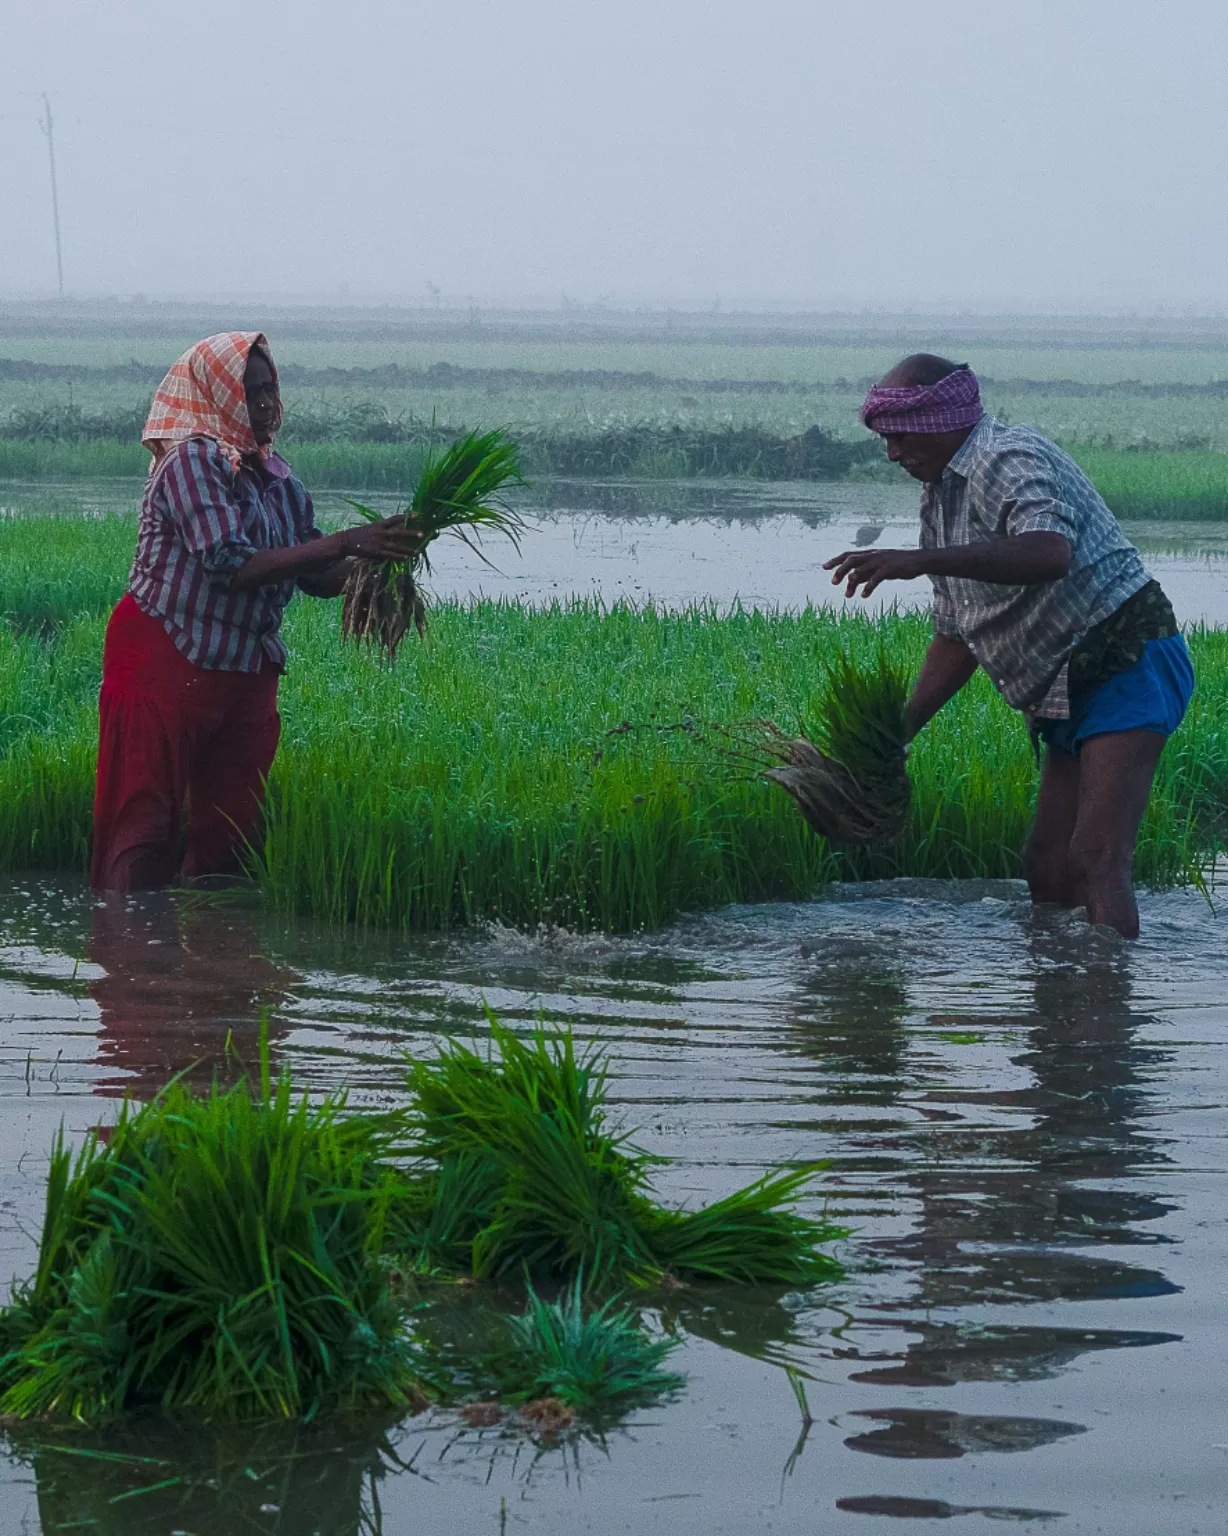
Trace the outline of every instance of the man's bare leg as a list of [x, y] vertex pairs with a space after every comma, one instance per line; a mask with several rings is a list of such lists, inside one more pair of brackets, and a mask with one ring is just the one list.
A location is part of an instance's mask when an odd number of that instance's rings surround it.
[[1126, 938], [1137, 938], [1139, 928], [1138, 912], [1132, 882], [1132, 871], [1138, 830], [1148, 802], [1153, 778], [1166, 738], [1156, 731], [1134, 730], [1095, 736], [1083, 743], [1078, 762], [1077, 815], [1067, 854], [1070, 882], [1087, 906], [1090, 921], [1114, 928]]
[[1079, 812], [1080, 761], [1078, 757], [1046, 748], [1035, 816], [1024, 852], [1025, 873], [1033, 903], [1055, 903], [1067, 907], [1077, 905], [1082, 899], [1071, 878], [1069, 867], [1069, 850]]

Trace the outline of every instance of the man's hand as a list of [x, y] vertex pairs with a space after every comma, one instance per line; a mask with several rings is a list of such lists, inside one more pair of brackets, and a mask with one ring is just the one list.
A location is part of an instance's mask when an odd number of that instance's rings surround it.
[[823, 569], [833, 571], [832, 585], [847, 581], [845, 596], [850, 599], [858, 594], [858, 588], [862, 587], [861, 597], [868, 598], [884, 580], [913, 580], [924, 574], [922, 550], [916, 549], [859, 549], [845, 552], [824, 563]]

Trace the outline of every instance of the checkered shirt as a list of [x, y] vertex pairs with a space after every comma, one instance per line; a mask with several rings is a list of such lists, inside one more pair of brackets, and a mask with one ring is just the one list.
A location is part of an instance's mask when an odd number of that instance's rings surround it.
[[210, 670], [257, 672], [266, 664], [282, 670], [287, 655], [280, 631], [283, 612], [297, 586], [293, 578], [236, 593], [229, 585], [234, 574], [258, 551], [293, 546], [319, 537], [309, 494], [276, 453], [259, 467], [245, 459], [235, 469], [226, 448], [211, 438], [195, 438], [172, 447], [148, 480], [140, 516], [136, 553], [129, 588], [140, 609], [161, 621], [180, 652], [193, 664]]
[[921, 548], [950, 548], [1036, 531], [1061, 533], [1069, 540], [1074, 554], [1068, 575], [1055, 581], [1023, 585], [1006, 585], [945, 576], [932, 577], [934, 632], [963, 640], [1009, 704], [1033, 717], [1068, 718], [1067, 664], [1072, 649], [1092, 627], [1110, 615], [1152, 578], [1088, 477], [1066, 453], [1028, 426], [1009, 427], [986, 415], [952, 459], [939, 482], [924, 486], [921, 508]]

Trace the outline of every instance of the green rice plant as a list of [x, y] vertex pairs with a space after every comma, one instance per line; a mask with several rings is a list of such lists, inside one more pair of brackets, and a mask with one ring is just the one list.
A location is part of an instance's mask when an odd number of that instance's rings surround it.
[[124, 1110], [104, 1145], [90, 1140], [74, 1158], [59, 1138], [53, 1151], [37, 1270], [31, 1282], [17, 1286], [0, 1320], [0, 1412], [19, 1420], [44, 1418], [100, 1426], [143, 1408], [225, 1422], [307, 1420], [323, 1415], [403, 1410], [420, 1402], [411, 1355], [381, 1262], [402, 1187], [388, 1161], [388, 1121], [350, 1112], [340, 1096], [315, 1106], [293, 1096], [288, 1075], [271, 1084], [265, 1040], [259, 1094], [244, 1084], [198, 1098], [176, 1080], [149, 1106]]
[[137, 518], [122, 516], [100, 518], [67, 516], [0, 520], [0, 614], [16, 632], [50, 637], [75, 616], [108, 612], [124, 593], [137, 535]]
[[446, 1043], [437, 1061], [410, 1064], [412, 1147], [421, 1164], [409, 1218], [409, 1258], [419, 1270], [497, 1278], [524, 1274], [583, 1279], [593, 1288], [652, 1282], [668, 1273], [680, 1278], [809, 1284], [836, 1278], [843, 1270], [819, 1246], [843, 1235], [843, 1230], [792, 1209], [816, 1167], [767, 1177], [695, 1213], [665, 1210], [654, 1202], [648, 1182], [649, 1157], [632, 1144], [629, 1132], [610, 1129], [605, 1110], [607, 1059], [596, 1049], [578, 1057], [570, 1031], [547, 1033], [541, 1026], [525, 1041], [488, 1016], [492, 1038], [485, 1054], [456, 1042]]
[[526, 1310], [505, 1319], [505, 1343], [481, 1362], [494, 1395], [504, 1402], [521, 1403], [548, 1397], [586, 1414], [620, 1411], [676, 1393], [684, 1383], [681, 1376], [663, 1369], [663, 1362], [677, 1345], [677, 1338], [648, 1336], [634, 1311], [612, 1298], [595, 1307], [586, 1307], [579, 1277], [553, 1303], [542, 1300], [530, 1286]]
[[[505, 487], [522, 484], [518, 447], [498, 430], [481, 434], [472, 432], [428, 459], [404, 518], [405, 524], [424, 536], [422, 550], [405, 563], [358, 559], [345, 585], [342, 614], [342, 635], [379, 648], [391, 662], [411, 623], [422, 637], [426, 628], [425, 605], [419, 578], [430, 571], [428, 545], [442, 533], [452, 534], [480, 555], [481, 534], [494, 531], [505, 535], [518, 547], [523, 521], [500, 495]], [[370, 521], [381, 521], [380, 515], [356, 502], [350, 503]]]
[[768, 1174], [748, 1186], [697, 1210], [662, 1213], [651, 1236], [657, 1261], [670, 1273], [723, 1282], [806, 1286], [841, 1278], [844, 1268], [817, 1244], [845, 1235], [843, 1230], [798, 1214], [793, 1204], [825, 1164], [813, 1163], [799, 1169]]
[[[621, 721], [699, 719], [731, 727], [752, 719], [816, 719], [798, 684], [846, 654], [858, 671], [876, 668], [881, 650], [906, 677], [919, 669], [931, 631], [927, 615], [906, 613], [874, 619], [821, 608], [795, 613], [695, 607], [681, 611], [572, 601], [535, 609], [520, 604], [443, 602], [435, 605], [427, 644], [402, 648], [395, 671], [370, 665], [355, 647], [338, 648], [336, 616], [326, 603], [293, 604], [285, 620], [290, 663], [279, 694], [284, 727], [252, 869], [271, 904], [330, 922], [432, 930], [493, 919], [529, 929], [544, 921], [583, 931], [656, 929], [681, 913], [736, 902], [811, 899], [827, 882], [913, 876], [941, 879], [1017, 877], [1038, 781], [1025, 727], [978, 674], [909, 746], [912, 806], [904, 833], [893, 843], [839, 846], [813, 836], [782, 793], [757, 777], [734, 778], [700, 758], [682, 733], [618, 734]], [[4, 570], [29, 571], [37, 603], [23, 609], [21, 574], [6, 587], [11, 623], [0, 625], [0, 870], [87, 868], [102, 648], [112, 580], [122, 583], [129, 539], [101, 520], [17, 519], [2, 525]], [[1188, 884], [1211, 871], [1228, 826], [1228, 633], [1198, 629], [1189, 638], [1199, 683], [1185, 723], [1164, 749], [1139, 842], [1135, 877], [1146, 886]], [[55, 565], [84, 591], [102, 569], [113, 573], [86, 599], [36, 589], [40, 564]]]
[[853, 845], [891, 842], [904, 833], [912, 794], [906, 770], [908, 677], [881, 648], [874, 666], [857, 666], [845, 652], [829, 662], [825, 688], [814, 710], [810, 736], [791, 737], [768, 720], [717, 733], [730, 741], [729, 756], [741, 767], [748, 761], [792, 796], [811, 829], [833, 843]]

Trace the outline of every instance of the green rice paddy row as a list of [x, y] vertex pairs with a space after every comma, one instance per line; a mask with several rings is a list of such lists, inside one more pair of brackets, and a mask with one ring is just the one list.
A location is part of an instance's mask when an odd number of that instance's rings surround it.
[[[887, 847], [842, 851], [813, 838], [779, 789], [734, 775], [726, 761], [675, 725], [770, 717], [786, 728], [805, 723], [828, 661], [843, 651], [870, 661], [882, 645], [908, 668], [918, 667], [930, 632], [925, 616], [895, 615], [876, 622], [819, 609], [795, 615], [694, 609], [676, 614], [579, 602], [539, 610], [489, 603], [437, 605], [426, 641], [406, 643], [393, 669], [340, 640], [338, 605], [299, 601], [286, 618], [291, 664], [281, 692], [285, 731], [272, 777], [258, 877], [273, 902], [332, 920], [431, 929], [495, 919], [522, 927], [544, 922], [616, 931], [658, 927], [680, 912], [742, 901], [810, 898], [828, 881], [899, 876], [1016, 877], [1038, 778], [1024, 727], [980, 676], [923, 734], [911, 752], [914, 808], [904, 837]], [[0, 728], [0, 867], [85, 869], [89, 840], [104, 611], [121, 590], [131, 546], [131, 524], [46, 521], [9, 524], [0, 543]], [[1190, 637], [1200, 682], [1189, 717], [1165, 753], [1138, 850], [1139, 879], [1160, 886], [1201, 879], [1214, 864], [1228, 809], [1228, 634], [1215, 630]]]
[[[899, 478], [874, 442], [847, 444], [815, 429], [787, 437], [757, 428], [700, 429], [675, 426], [613, 427], [576, 436], [533, 431], [522, 435], [525, 465], [530, 476], [571, 475], [584, 477], [685, 478], [728, 475], [767, 479]], [[1216, 521], [1228, 517], [1228, 453], [1204, 450], [1141, 451], [1072, 445], [1072, 451], [1118, 516], [1135, 520]], [[428, 450], [426, 431], [418, 442], [287, 442], [287, 451], [298, 474], [310, 488], [408, 492], [420, 475]], [[19, 441], [0, 438], [0, 480], [51, 481], [140, 477], [148, 468], [148, 454], [134, 441]]]

